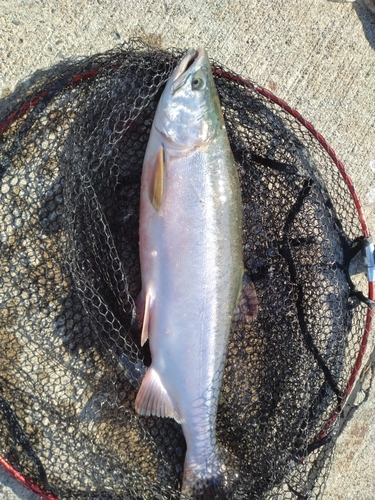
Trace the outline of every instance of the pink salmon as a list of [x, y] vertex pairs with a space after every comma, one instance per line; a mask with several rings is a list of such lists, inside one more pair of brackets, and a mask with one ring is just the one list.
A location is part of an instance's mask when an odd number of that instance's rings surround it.
[[[227, 135], [219, 100], [206, 50], [189, 49], [169, 78], [158, 105], [152, 127], [143, 165], [140, 208], [140, 251], [142, 290], [137, 303], [138, 315], [143, 321], [141, 344], [149, 340], [152, 360], [140, 387], [135, 404], [137, 412], [146, 416], [170, 417], [181, 423], [187, 447], [184, 465], [182, 493], [191, 497], [202, 491], [213, 492], [223, 481], [224, 471], [216, 439], [216, 414], [232, 319], [240, 297], [244, 271], [242, 252], [242, 205], [239, 178]], [[240, 306], [248, 320], [256, 315], [257, 301], [253, 285], [246, 280]]]

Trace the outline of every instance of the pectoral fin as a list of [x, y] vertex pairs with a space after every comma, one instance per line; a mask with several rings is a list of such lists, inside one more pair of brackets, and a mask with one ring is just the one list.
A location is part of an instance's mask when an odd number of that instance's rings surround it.
[[135, 404], [135, 408], [138, 413], [145, 416], [153, 415], [160, 417], [169, 417], [174, 419], [180, 424], [182, 420], [181, 417], [176, 410], [156, 370], [151, 365], [147, 371], [136, 398]]
[[233, 317], [233, 321], [243, 321], [244, 323], [248, 323], [256, 319], [258, 311], [258, 301], [254, 285], [248, 275], [244, 273], [242, 284], [242, 289], [239, 298], [236, 310]]
[[156, 211], [158, 212], [160, 209], [162, 201], [164, 186], [164, 149], [162, 145], [159, 149], [155, 158], [154, 167], [154, 172], [149, 192], [150, 200]]

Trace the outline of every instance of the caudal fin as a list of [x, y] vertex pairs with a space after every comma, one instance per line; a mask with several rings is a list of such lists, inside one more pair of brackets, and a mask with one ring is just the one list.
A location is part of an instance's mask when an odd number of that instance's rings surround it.
[[227, 498], [227, 478], [226, 469], [221, 459], [220, 455], [216, 453], [207, 460], [205, 464], [198, 465], [185, 460], [182, 488], [181, 487], [182, 498], [187, 498], [197, 500], [223, 500]]

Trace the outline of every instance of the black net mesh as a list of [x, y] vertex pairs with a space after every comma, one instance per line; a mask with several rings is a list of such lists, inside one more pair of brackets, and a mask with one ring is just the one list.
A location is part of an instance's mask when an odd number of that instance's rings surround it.
[[[135, 415], [134, 403], [139, 383], [150, 360], [148, 344], [140, 348], [140, 332], [132, 330], [136, 299], [141, 287], [138, 242], [140, 176], [144, 154], [156, 106], [163, 86], [182, 53], [176, 50], [165, 53], [134, 42], [110, 52], [40, 73], [2, 104], [0, 156], [1, 174], [0, 201], [0, 453], [9, 463], [35, 485], [61, 499], [178, 499], [186, 447], [180, 425], [173, 420]], [[258, 93], [216, 73], [215, 79], [242, 185], [244, 224], [244, 264], [256, 287], [260, 306], [258, 320], [250, 325], [233, 325], [218, 410], [217, 433], [232, 478], [225, 499], [314, 499], [322, 493], [338, 423], [331, 417], [339, 407], [361, 343], [367, 307], [353, 294], [348, 277], [352, 245], [362, 234], [356, 210], [339, 172], [318, 142], [289, 114]]]

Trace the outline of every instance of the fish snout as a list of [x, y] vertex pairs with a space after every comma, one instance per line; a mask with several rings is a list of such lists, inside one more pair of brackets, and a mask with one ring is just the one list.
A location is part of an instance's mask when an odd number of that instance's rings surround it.
[[175, 70], [175, 73], [172, 78], [171, 93], [175, 93], [178, 89], [182, 87], [190, 75], [205, 62], [208, 58], [206, 50], [201, 47], [196, 50], [190, 47]]

